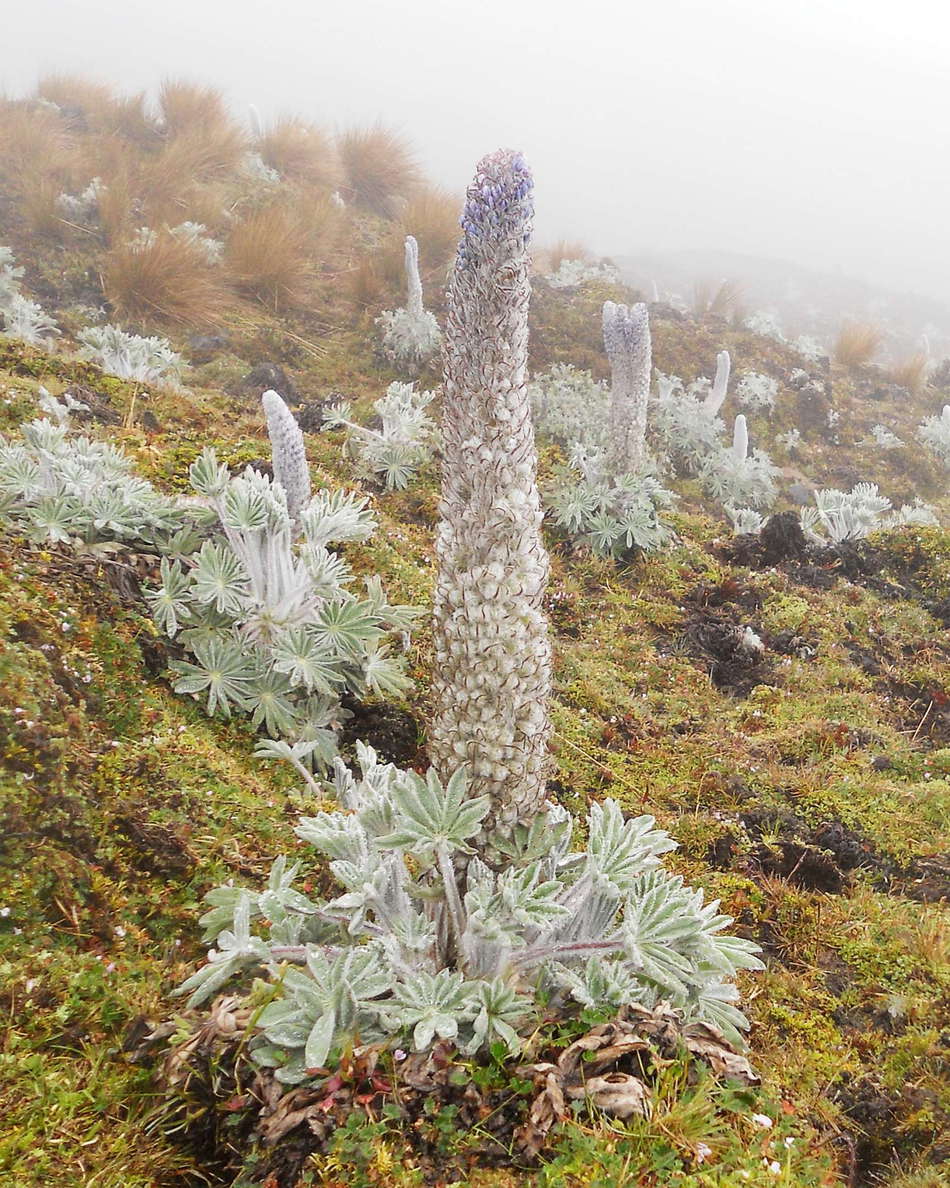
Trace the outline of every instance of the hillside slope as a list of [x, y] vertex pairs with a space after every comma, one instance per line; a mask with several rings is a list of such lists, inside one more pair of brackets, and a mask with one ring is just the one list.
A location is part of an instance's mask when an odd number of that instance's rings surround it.
[[[950, 1158], [950, 1084], [946, 1022], [950, 1008], [950, 534], [918, 525], [836, 549], [772, 552], [767, 539], [733, 538], [693, 481], [676, 481], [675, 547], [617, 564], [592, 558], [549, 529], [552, 575], [546, 603], [556, 639], [552, 795], [574, 811], [610, 794], [630, 813], [651, 812], [680, 844], [670, 864], [736, 917], [738, 931], [763, 945], [768, 970], [742, 979], [761, 1091], [692, 1084], [675, 1061], [652, 1121], [621, 1124], [581, 1113], [533, 1168], [519, 1168], [483, 1119], [469, 1124], [457, 1107], [432, 1109], [409, 1137], [395, 1122], [353, 1117], [301, 1171], [300, 1184], [832, 1184], [940, 1185]], [[197, 701], [173, 694], [166, 669], [175, 647], [157, 635], [141, 592], [156, 577], [154, 557], [36, 544], [7, 532], [0, 565], [0, 800], [5, 826], [0, 854], [0, 981], [9, 1028], [0, 1057], [0, 1179], [25, 1188], [51, 1183], [106, 1188], [208, 1183], [285, 1185], [263, 1151], [240, 1152], [241, 1098], [194, 1103], [189, 1127], [161, 1097], [153, 1062], [135, 1055], [145, 1025], [175, 1012], [168, 995], [199, 960], [198, 900], [225, 879], [259, 885], [308, 802], [291, 777], [255, 759], [249, 723], [209, 719]], [[189, 465], [209, 443], [232, 469], [269, 457], [258, 395], [276, 383], [301, 416], [314, 486], [357, 487], [341, 430], [319, 430], [323, 406], [345, 396], [363, 422], [395, 373], [376, 354], [375, 314], [399, 300], [400, 212], [351, 210], [335, 251], [314, 270], [302, 305], [238, 295], [191, 328], [156, 314], [126, 324], [167, 334], [191, 362], [181, 389], [118, 380], [75, 358], [73, 336], [106, 295], [99, 285], [113, 248], [104, 232], [40, 234], [8, 158], [0, 201], [0, 242], [14, 248], [26, 292], [39, 299], [64, 329], [55, 351], [0, 338], [0, 433], [36, 416], [41, 387], [88, 403], [83, 430], [122, 444], [142, 475], [169, 492], [185, 490]], [[914, 443], [915, 426], [948, 399], [946, 391], [897, 389], [873, 366], [850, 373], [714, 318], [702, 323], [653, 307], [654, 365], [687, 381], [712, 371], [717, 351], [729, 348], [736, 371], [762, 370], [780, 382], [775, 412], [750, 415], [751, 438], [782, 466], [783, 507], [792, 488], [876, 481], [895, 504], [921, 496], [950, 524], [946, 471]], [[369, 490], [380, 528], [368, 542], [345, 548], [356, 574], [382, 574], [391, 601], [430, 608], [439, 475], [431, 464], [405, 492]], [[532, 304], [532, 369], [566, 361], [605, 377], [599, 318], [602, 301], [637, 299], [620, 284], [557, 290], [538, 276]], [[414, 687], [406, 700], [358, 705], [343, 737], [347, 756], [360, 737], [403, 766], [424, 761], [430, 638], [425, 617], [409, 654]], [[509, 1072], [480, 1073], [461, 1064], [459, 1088], [490, 1084], [523, 1109], [525, 1090]], [[907, 444], [887, 452], [862, 443], [883, 422]], [[765, 645], [761, 655], [737, 650], [735, 627], [750, 627]], [[441, 260], [429, 264], [427, 302], [439, 314]], [[91, 105], [84, 125], [67, 122], [74, 149], [95, 136]], [[542, 485], [562, 458], [555, 446], [542, 445]], [[804, 366], [817, 382], [804, 393], [792, 374]], [[792, 451], [776, 439], [794, 427], [803, 439]]]

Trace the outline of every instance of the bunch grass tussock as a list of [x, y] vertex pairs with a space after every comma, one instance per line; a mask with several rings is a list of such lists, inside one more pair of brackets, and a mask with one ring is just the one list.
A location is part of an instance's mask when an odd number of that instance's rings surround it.
[[274, 203], [252, 212], [234, 226], [225, 247], [225, 269], [230, 282], [242, 293], [258, 300], [275, 310], [305, 306], [311, 295], [315, 272], [308, 249], [316, 235], [316, 227], [308, 227], [299, 210], [286, 203]]
[[111, 87], [81, 76], [61, 74], [43, 76], [37, 87], [37, 96], [58, 106], [66, 123], [80, 131], [115, 135], [143, 145], [156, 141], [158, 133], [156, 126], [148, 111], [144, 92], [128, 95], [117, 95]]
[[60, 115], [53, 110], [22, 101], [2, 101], [0, 105], [0, 177], [19, 194], [24, 190], [23, 177], [55, 178], [64, 182], [73, 176], [76, 168], [75, 139]]
[[890, 369], [889, 375], [893, 382], [905, 388], [913, 395], [919, 395], [927, 386], [930, 361], [928, 355], [921, 351], [913, 354], [903, 359]]
[[403, 247], [406, 235], [413, 235], [418, 242], [420, 269], [424, 279], [440, 284], [444, 282], [446, 270], [454, 256], [461, 236], [460, 217], [463, 203], [462, 199], [439, 187], [421, 187], [410, 196], [398, 219], [396, 236], [399, 246], [400, 280], [403, 274]]
[[420, 171], [408, 145], [398, 133], [379, 124], [366, 127], [349, 129], [340, 136], [337, 146], [343, 173], [342, 193], [346, 201], [385, 218], [392, 218], [399, 212], [401, 204], [408, 199], [420, 181]]
[[257, 143], [256, 148], [266, 165], [278, 172], [282, 178], [311, 187], [328, 191], [337, 190], [341, 181], [340, 163], [332, 139], [316, 125], [291, 117], [283, 117], [267, 130]]
[[217, 273], [192, 245], [177, 238], [165, 230], [160, 230], [144, 244], [120, 243], [107, 254], [102, 273], [103, 288], [108, 303], [119, 318], [138, 325], [156, 322], [196, 326], [219, 323], [229, 303], [227, 292]]
[[570, 260], [586, 260], [590, 258], [590, 251], [579, 241], [566, 240], [562, 238], [546, 248], [540, 249], [536, 255], [536, 265], [541, 272], [548, 273], [556, 273], [563, 262]]
[[695, 284], [693, 294], [693, 312], [698, 321], [706, 321], [712, 318], [721, 318], [731, 322], [741, 319], [743, 312], [743, 296], [740, 284], [733, 280], [725, 278], [720, 281], [701, 280]]
[[870, 363], [880, 348], [882, 341], [882, 336], [878, 327], [868, 321], [851, 321], [843, 324], [838, 334], [834, 348], [834, 358], [836, 362], [849, 369], [860, 368]]

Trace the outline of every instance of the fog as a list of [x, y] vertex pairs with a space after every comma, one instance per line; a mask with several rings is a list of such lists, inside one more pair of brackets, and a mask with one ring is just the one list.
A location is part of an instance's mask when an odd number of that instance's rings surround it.
[[37, 0], [27, 5], [5, 5], [3, 86], [9, 94], [24, 93], [46, 72], [85, 72], [128, 89], [153, 89], [167, 75], [220, 85], [239, 114], [252, 102], [266, 118], [289, 110], [335, 127], [381, 119], [407, 134], [430, 177], [461, 193], [479, 155], [502, 145], [522, 148], [536, 172], [539, 239], [578, 238], [600, 253], [623, 256], [705, 250], [775, 258], [950, 299], [950, 158], [945, 151], [944, 126], [950, 102], [950, 10], [925, 0], [895, 6], [879, 0], [806, 0], [780, 5], [763, 0], [663, 0], [658, 5], [597, 0], [557, 7], [551, 0], [408, 0], [281, 0], [267, 5], [237, 0]]

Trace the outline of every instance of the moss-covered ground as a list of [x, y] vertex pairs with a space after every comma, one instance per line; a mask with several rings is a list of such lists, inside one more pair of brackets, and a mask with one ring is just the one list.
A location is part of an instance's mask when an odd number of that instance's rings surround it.
[[[609, 794], [632, 812], [650, 811], [680, 844], [672, 865], [723, 903], [741, 932], [764, 945], [768, 971], [743, 980], [760, 1091], [685, 1082], [674, 1065], [650, 1121], [627, 1125], [581, 1114], [534, 1172], [482, 1167], [464, 1172], [471, 1185], [756, 1184], [942, 1184], [950, 1155], [950, 613], [950, 535], [922, 528], [874, 540], [847, 558], [754, 570], [730, 560], [723, 528], [684, 486], [673, 550], [621, 566], [589, 559], [552, 534], [548, 609], [556, 636], [552, 793], [574, 810]], [[138, 1020], [165, 1018], [174, 1008], [167, 995], [200, 957], [196, 919], [203, 892], [224, 880], [261, 881], [275, 854], [288, 848], [304, 796], [287, 775], [253, 758], [254, 737], [244, 723], [209, 720], [198, 703], [174, 695], [164, 675], [167, 653], [136, 594], [142, 569], [134, 559], [47, 549], [5, 535], [0, 566], [0, 993], [6, 1028], [0, 1059], [0, 1184], [135, 1188], [220, 1182], [214, 1161], [176, 1135], [150, 1069], [124, 1050]], [[107, 421], [91, 427], [122, 443], [145, 475], [170, 491], [185, 486], [188, 465], [207, 443], [234, 466], [268, 455], [261, 414], [235, 383], [254, 361], [274, 359], [292, 371], [305, 405], [342, 391], [364, 414], [390, 377], [373, 363], [369, 323], [335, 330], [320, 338], [261, 314], [231, 329], [229, 351], [189, 375], [187, 392], [138, 389], [63, 356], [0, 345], [0, 430], [34, 415], [39, 383], [55, 394], [80, 385]], [[944, 477], [915, 450], [867, 455], [860, 441], [882, 416], [853, 377], [828, 374], [829, 401], [842, 412], [849, 439], [836, 445], [822, 429], [809, 433], [806, 458], [780, 459], [815, 482], [841, 485], [873, 476], [896, 501], [919, 492], [948, 512]], [[381, 531], [346, 555], [357, 572], [380, 572], [395, 601], [429, 604], [438, 476], [433, 468], [406, 492], [372, 495]], [[388, 1119], [354, 1117], [302, 1183], [402, 1185], [423, 1183], [426, 1170]], [[734, 329], [657, 322], [657, 366], [692, 379], [727, 345], [740, 366], [791, 370], [786, 348]], [[563, 296], [539, 286], [535, 304], [534, 365], [562, 359], [603, 371], [597, 339], [599, 302], [615, 291]], [[393, 711], [403, 723], [400, 760], [423, 748], [429, 639], [423, 626], [410, 657], [416, 691]], [[315, 483], [355, 486], [338, 432], [307, 435]], [[757, 663], [725, 665], [710, 644], [720, 623], [750, 625], [767, 648]], [[773, 419], [752, 418], [752, 438], [773, 449], [774, 435], [802, 422], [792, 389], [784, 389]], [[429, 1124], [450, 1169], [464, 1167], [467, 1141], [451, 1117], [435, 1114]], [[922, 409], [894, 404], [887, 422], [909, 442]], [[385, 752], [387, 714], [369, 712], [356, 725]], [[250, 1160], [242, 1185], [258, 1184]]]

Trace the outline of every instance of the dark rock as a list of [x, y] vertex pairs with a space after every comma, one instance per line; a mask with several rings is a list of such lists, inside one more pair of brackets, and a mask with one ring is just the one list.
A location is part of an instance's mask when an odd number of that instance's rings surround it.
[[272, 362], [263, 362], [256, 365], [240, 382], [240, 390], [242, 394], [249, 394], [259, 397], [267, 390], [271, 389], [277, 391], [287, 404], [298, 404], [301, 398], [295, 383], [282, 367]]
[[189, 359], [195, 364], [201, 365], [210, 362], [213, 358], [227, 350], [230, 344], [227, 336], [215, 334], [193, 334], [188, 338], [187, 351]]
[[805, 506], [811, 503], [815, 488], [801, 482], [792, 483], [788, 490], [788, 497], [798, 506]]
[[156, 415], [150, 410], [146, 409], [140, 415], [139, 420], [142, 427], [149, 432], [159, 432], [161, 427]]

